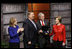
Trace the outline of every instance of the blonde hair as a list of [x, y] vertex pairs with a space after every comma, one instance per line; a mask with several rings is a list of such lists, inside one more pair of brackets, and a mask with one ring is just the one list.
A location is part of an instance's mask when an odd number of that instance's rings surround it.
[[11, 17], [9, 22], [9, 26], [13, 26], [15, 21], [17, 21], [15, 19], [17, 18]]
[[62, 20], [61, 16], [59, 16], [55, 17], [58, 18], [59, 22], [63, 21]]

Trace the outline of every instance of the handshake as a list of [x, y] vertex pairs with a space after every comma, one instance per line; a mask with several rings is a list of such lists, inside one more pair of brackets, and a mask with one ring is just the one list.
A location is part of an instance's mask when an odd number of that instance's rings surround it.
[[24, 31], [24, 28], [19, 28], [17, 32], [18, 33]]

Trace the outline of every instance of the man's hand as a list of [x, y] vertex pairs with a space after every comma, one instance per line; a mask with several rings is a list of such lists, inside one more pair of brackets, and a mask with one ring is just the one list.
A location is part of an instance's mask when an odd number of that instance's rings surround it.
[[48, 31], [47, 31], [48, 33], [50, 32]]
[[62, 43], [63, 46], [65, 46], [65, 43]]
[[43, 31], [41, 30], [39, 30], [39, 33], [43, 33]]
[[29, 41], [28, 44], [31, 44], [31, 41]]

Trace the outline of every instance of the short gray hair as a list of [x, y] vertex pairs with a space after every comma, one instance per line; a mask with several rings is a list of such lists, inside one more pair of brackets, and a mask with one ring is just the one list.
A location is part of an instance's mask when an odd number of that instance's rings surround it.
[[41, 12], [37, 15], [40, 16], [43, 14], [45, 14]]

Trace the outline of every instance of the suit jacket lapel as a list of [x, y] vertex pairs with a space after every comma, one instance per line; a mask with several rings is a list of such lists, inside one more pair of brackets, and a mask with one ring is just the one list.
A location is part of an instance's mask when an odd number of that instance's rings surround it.
[[31, 26], [35, 29], [36, 29], [32, 22], [28, 19], [28, 21], [29, 21]]
[[41, 27], [40, 19], [39, 22], [39, 23]]
[[45, 25], [46, 25], [46, 21], [44, 20]]

